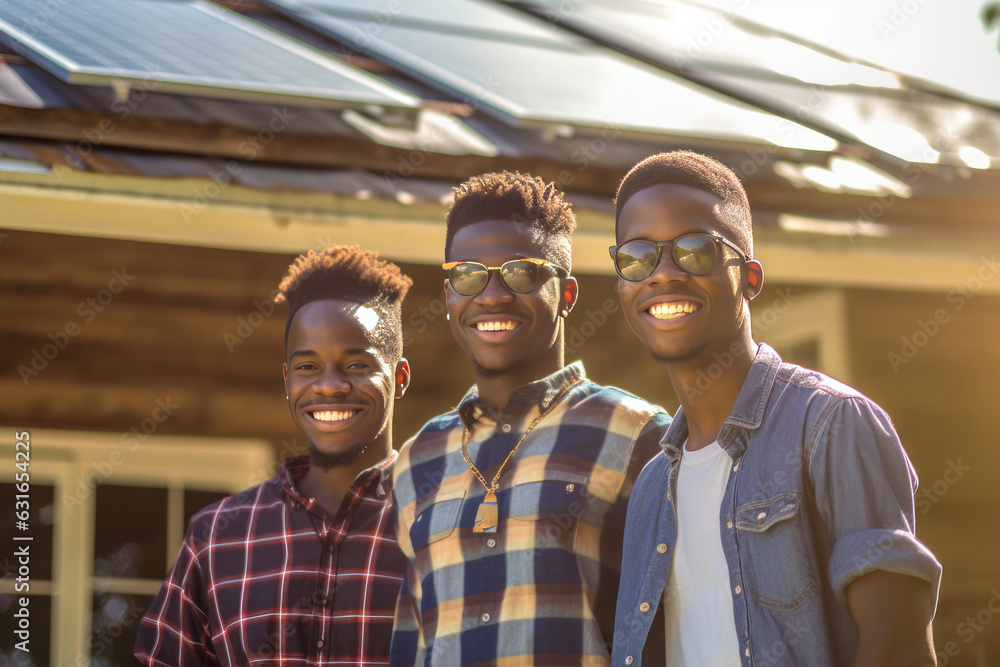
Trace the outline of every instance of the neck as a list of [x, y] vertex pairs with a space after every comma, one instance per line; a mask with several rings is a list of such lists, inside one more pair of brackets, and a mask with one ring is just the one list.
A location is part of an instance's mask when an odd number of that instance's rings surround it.
[[474, 373], [480, 400], [487, 406], [496, 410], [502, 409], [506, 404], [511, 394], [519, 387], [542, 379], [564, 368], [564, 358], [563, 347], [560, 341], [546, 360], [539, 362], [535, 360], [518, 368], [501, 373], [492, 373], [476, 367]]
[[697, 357], [680, 361], [665, 362], [667, 372], [685, 414], [689, 432], [687, 449], [697, 450], [714, 442], [731, 412], [751, 366], [757, 348], [748, 331], [741, 333], [736, 341], [722, 351], [716, 349], [706, 350]]
[[314, 499], [331, 518], [336, 516], [349, 489], [361, 472], [377, 464], [391, 454], [391, 438], [387, 439], [380, 437], [369, 446], [358, 460], [352, 463], [340, 466], [335, 466], [327, 470], [320, 467], [310, 455], [310, 466], [299, 485], [300, 491], [306, 496]]

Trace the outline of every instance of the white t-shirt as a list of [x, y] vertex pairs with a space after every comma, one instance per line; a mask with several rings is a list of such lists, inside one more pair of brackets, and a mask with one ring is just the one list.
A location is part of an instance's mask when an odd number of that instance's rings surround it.
[[737, 637], [728, 569], [721, 542], [720, 509], [733, 461], [717, 442], [692, 452], [685, 450], [680, 461], [676, 496], [678, 538], [663, 598], [666, 628], [667, 667], [740, 667], [739, 641]]

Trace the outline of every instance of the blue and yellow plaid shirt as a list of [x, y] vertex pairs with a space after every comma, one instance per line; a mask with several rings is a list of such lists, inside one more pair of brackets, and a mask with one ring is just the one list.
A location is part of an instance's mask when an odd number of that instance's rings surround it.
[[[588, 382], [579, 361], [548, 377], [515, 390], [498, 416], [483, 413], [475, 386], [455, 409], [432, 420], [402, 448], [394, 472], [399, 544], [410, 563], [397, 606], [390, 659], [393, 665], [507, 665], [512, 666], [609, 665], [616, 597], [619, 582], [624, 521], [629, 492], [643, 465], [660, 451], [659, 442], [671, 420], [666, 411], [618, 389]], [[496, 533], [474, 533], [472, 529], [486, 490], [471, 471], [460, 450], [465, 426], [471, 429], [468, 454], [488, 482], [539, 413], [551, 407], [504, 469], [496, 495], [500, 514]], [[564, 388], [576, 382], [555, 406], [551, 405]]]

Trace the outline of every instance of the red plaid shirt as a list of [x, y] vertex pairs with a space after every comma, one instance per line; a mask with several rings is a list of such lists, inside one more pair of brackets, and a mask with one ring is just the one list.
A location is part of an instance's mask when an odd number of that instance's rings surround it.
[[407, 562], [397, 544], [391, 490], [391, 471], [396, 458], [395, 452], [379, 464], [361, 473], [351, 486], [336, 517], [331, 519], [313, 500], [302, 496], [295, 486], [309, 468], [308, 456], [286, 460], [274, 478], [202, 510], [192, 518], [180, 553], [160, 591], [140, 624], [134, 655], [146, 665], [247, 665], [254, 662], [281, 665], [387, 665], [395, 604]]

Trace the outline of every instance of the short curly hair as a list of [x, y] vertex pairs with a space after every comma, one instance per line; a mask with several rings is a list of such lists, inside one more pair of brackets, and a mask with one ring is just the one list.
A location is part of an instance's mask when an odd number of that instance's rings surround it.
[[311, 250], [306, 254], [297, 257], [280, 283], [275, 303], [289, 302], [289, 312], [285, 333], [286, 345], [290, 325], [297, 311], [310, 302], [327, 299], [338, 299], [371, 306], [383, 314], [372, 335], [374, 340], [394, 363], [401, 358], [403, 345], [401, 306], [413, 280], [404, 274], [398, 266], [390, 262], [379, 260], [376, 252], [362, 250], [359, 246], [333, 245], [318, 252]]
[[690, 186], [715, 195], [722, 200], [715, 208], [718, 219], [730, 240], [743, 251], [747, 258], [753, 258], [753, 235], [751, 210], [744, 188], [736, 174], [722, 163], [710, 157], [690, 151], [674, 151], [652, 155], [633, 166], [620, 182], [615, 199], [616, 209], [616, 226], [623, 207], [630, 197], [639, 191], [660, 184], [674, 184]]
[[547, 183], [539, 178], [517, 172], [504, 171], [474, 176], [454, 188], [454, 202], [446, 217], [445, 257], [449, 256], [455, 232], [467, 226], [489, 220], [508, 220], [525, 224], [538, 233], [542, 250], [547, 258], [571, 272], [572, 266], [571, 242], [577, 223], [571, 207], [554, 183]]

